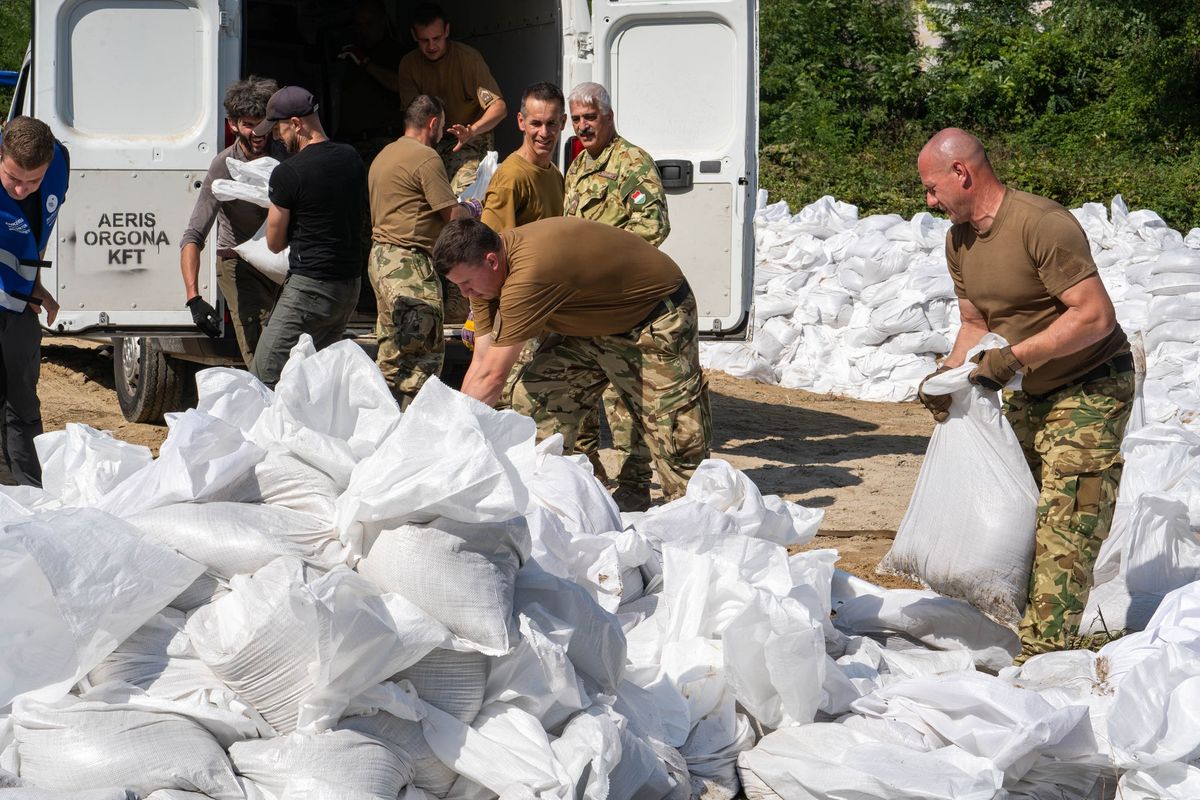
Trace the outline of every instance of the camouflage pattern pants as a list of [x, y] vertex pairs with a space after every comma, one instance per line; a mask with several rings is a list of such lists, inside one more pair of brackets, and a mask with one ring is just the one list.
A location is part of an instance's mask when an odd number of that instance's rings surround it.
[[430, 256], [424, 252], [375, 241], [372, 245], [368, 267], [368, 275], [377, 300], [378, 311], [375, 333], [378, 344], [377, 363], [391, 391], [402, 409], [406, 408], [429, 377], [440, 374], [444, 356], [442, 290]]
[[217, 259], [217, 279], [219, 288], [229, 310], [240, 352], [247, 368], [253, 363], [254, 351], [281, 291], [281, 287], [247, 262], [237, 257]]
[[480, 163], [493, 146], [494, 138], [491, 132], [473, 139], [456, 152], [452, 149], [457, 145], [457, 139], [452, 135], [448, 134], [434, 147], [443, 160], [453, 193], [458, 197], [475, 179]]
[[1028, 600], [1020, 629], [1024, 657], [1067, 648], [1080, 627], [1081, 617], [1092, 583], [1092, 572], [1098, 549], [1109, 533], [1122, 469], [1120, 447], [1134, 397], [1134, 373], [1111, 370], [1107, 377], [1087, 383], [1076, 384], [1042, 397], [1019, 392], [1006, 393], [1005, 413], [1023, 447], [1026, 459], [1040, 488], [1035, 545]]
[[[618, 486], [641, 490], [648, 489], [652, 479], [652, 457], [639, 428], [635, 427], [632, 413], [610, 384], [603, 392], [602, 405], [612, 438], [612, 444], [617, 456], [617, 472], [615, 479]], [[587, 455], [594, 465], [599, 465], [600, 433], [599, 408], [582, 420], [576, 440], [576, 449]], [[597, 467], [597, 476], [604, 475], [603, 467]]]
[[534, 418], [540, 439], [561, 432], [566, 452], [574, 452], [580, 422], [596, 408], [609, 382], [633, 412], [633, 425], [645, 438], [657, 469], [662, 491], [668, 501], [683, 495], [693, 470], [709, 455], [712, 432], [707, 382], [699, 365], [696, 299], [690, 295], [684, 302], [625, 334], [590, 338], [568, 336], [540, 350], [522, 372], [513, 396], [513, 408]]

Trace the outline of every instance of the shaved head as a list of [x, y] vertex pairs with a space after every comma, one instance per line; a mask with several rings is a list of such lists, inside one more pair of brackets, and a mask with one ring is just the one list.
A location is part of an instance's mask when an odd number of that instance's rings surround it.
[[922, 148], [917, 161], [917, 167], [926, 192], [926, 201], [930, 208], [943, 211], [955, 224], [969, 222], [979, 230], [987, 230], [1003, 197], [1004, 187], [996, 177], [983, 146], [977, 137], [959, 128], [946, 128], [935, 134]]

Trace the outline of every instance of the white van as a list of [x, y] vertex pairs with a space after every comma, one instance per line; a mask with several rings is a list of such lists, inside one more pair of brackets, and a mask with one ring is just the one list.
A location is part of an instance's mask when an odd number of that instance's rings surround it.
[[[31, 54], [18, 83], [12, 110], [45, 120], [71, 152], [71, 187], [46, 256], [54, 264], [43, 280], [55, 287], [61, 310], [52, 333], [113, 340], [117, 393], [127, 419], [150, 422], [180, 405], [195, 364], [240, 364], [231, 330], [219, 341], [199, 334], [186, 307], [179, 269], [179, 242], [210, 161], [226, 144], [222, 96], [227, 84], [252, 73], [303, 85], [318, 95], [324, 115], [336, 109], [349, 63], [337, 58], [350, 24], [352, 4], [343, 0], [34, 0]], [[754, 246], [752, 222], [757, 177], [757, 14], [752, 0], [445, 0], [452, 36], [481, 50], [509, 102], [510, 115], [496, 132], [502, 157], [519, 143], [514, 117], [521, 90], [533, 81], [552, 80], [568, 91], [579, 81], [596, 80], [611, 89], [619, 132], [657, 158], [667, 184], [672, 232], [663, 247], [683, 268], [699, 299], [702, 329], [708, 337], [745, 337], [749, 329]], [[201, 292], [219, 309], [213, 232], [202, 261]], [[407, 42], [411, 0], [384, 0], [398, 40]], [[358, 330], [368, 330], [373, 314], [363, 313]]]

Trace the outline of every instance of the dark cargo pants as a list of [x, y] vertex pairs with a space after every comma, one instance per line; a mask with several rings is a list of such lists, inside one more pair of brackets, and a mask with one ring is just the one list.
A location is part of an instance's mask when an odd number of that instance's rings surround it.
[[254, 358], [251, 372], [270, 388], [275, 386], [292, 349], [304, 333], [310, 334], [318, 350], [337, 342], [342, 336], [359, 299], [360, 281], [358, 277], [344, 281], [321, 280], [301, 275], [289, 274], [261, 337]]
[[43, 431], [37, 387], [40, 374], [40, 350], [42, 331], [38, 315], [28, 307], [21, 314], [0, 309], [0, 402], [3, 408], [3, 450], [14, 478], [19, 485], [41, 486], [41, 470], [33, 439]]

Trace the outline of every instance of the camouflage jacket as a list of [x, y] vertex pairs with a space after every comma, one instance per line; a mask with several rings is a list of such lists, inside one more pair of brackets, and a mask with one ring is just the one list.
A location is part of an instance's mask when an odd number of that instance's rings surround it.
[[664, 188], [655, 162], [647, 152], [631, 144], [618, 135], [595, 159], [584, 151], [571, 163], [565, 177], [564, 213], [609, 224], [636, 233], [655, 246], [660, 246], [670, 232]]

